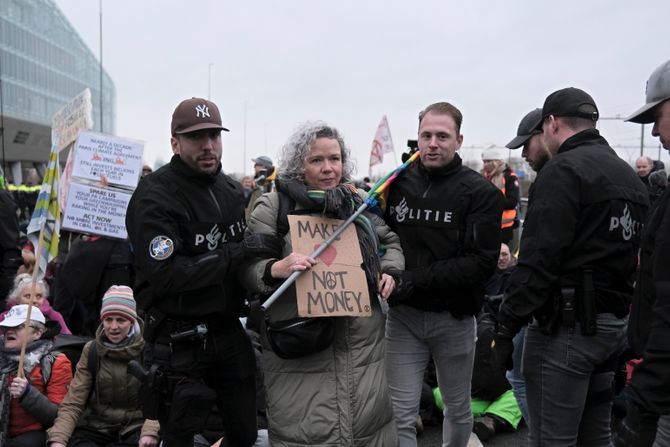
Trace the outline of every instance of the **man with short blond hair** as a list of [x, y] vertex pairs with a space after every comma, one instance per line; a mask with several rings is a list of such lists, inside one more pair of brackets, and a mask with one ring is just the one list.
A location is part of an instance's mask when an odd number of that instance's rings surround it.
[[500, 225], [503, 197], [498, 188], [474, 171], [464, 166], [457, 152], [464, 140], [460, 130], [463, 114], [448, 102], [429, 105], [419, 116], [418, 144], [420, 159], [409, 167], [391, 186], [385, 218], [393, 230], [399, 235], [406, 261], [406, 270], [391, 272], [396, 280], [396, 290], [390, 298], [386, 332], [386, 357], [387, 378], [399, 432], [399, 447], [416, 447], [416, 423], [424, 371], [431, 356], [434, 360], [440, 389], [445, 405], [443, 428], [443, 447], [465, 447], [469, 440], [473, 422], [470, 404], [471, 379], [475, 349], [475, 315], [479, 312], [484, 298], [483, 285], [495, 270], [500, 246]]

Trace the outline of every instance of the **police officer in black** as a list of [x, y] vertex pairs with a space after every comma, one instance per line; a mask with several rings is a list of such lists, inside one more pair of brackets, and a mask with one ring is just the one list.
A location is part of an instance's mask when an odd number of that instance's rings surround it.
[[243, 191], [240, 184], [221, 172], [221, 131], [225, 131], [217, 105], [204, 99], [193, 98], [181, 102], [174, 111], [171, 127], [173, 156], [170, 163], [143, 179], [134, 193], [128, 207], [126, 222], [129, 237], [136, 255], [137, 283], [135, 293], [139, 307], [144, 311], [146, 348], [144, 362], [152, 374], [146, 382], [143, 409], [147, 418], [159, 418], [164, 445], [168, 447], [193, 445], [193, 435], [202, 429], [215, 402], [222, 417], [225, 439], [222, 445], [251, 446], [256, 440], [255, 362], [252, 346], [238, 319], [244, 297], [236, 279], [236, 270], [247, 256], [273, 253], [273, 239], [242, 239], [245, 228]]
[[[670, 189], [666, 188], [660, 199], [654, 202], [645, 223], [640, 252], [640, 267], [631, 312], [629, 330], [629, 340], [633, 354], [643, 360], [634, 370], [631, 382], [624, 392], [628, 399], [628, 413], [614, 441], [615, 447], [650, 447], [660, 447], [670, 445], [670, 264], [668, 254], [670, 250]], [[670, 59], [655, 69], [647, 82], [646, 103], [626, 120], [643, 124], [653, 124], [652, 135], [659, 137], [664, 148], [670, 151]]]
[[457, 152], [461, 146], [464, 136], [460, 133], [463, 117], [461, 111], [449, 102], [438, 102], [428, 106], [419, 115], [418, 145], [421, 156], [391, 185], [385, 219], [400, 238], [405, 258], [405, 270], [390, 272], [396, 280], [396, 287], [389, 301], [390, 308], [387, 317], [385, 358], [388, 382], [401, 446], [416, 446], [416, 419], [419, 411], [421, 383], [429, 358], [434, 360], [439, 386], [445, 405], [445, 415], [443, 423], [443, 445], [459, 446], [468, 444], [473, 424], [470, 398], [472, 372], [475, 355], [476, 324], [474, 316], [479, 312], [484, 299], [484, 283], [494, 272], [500, 249], [500, 222], [503, 210], [503, 196], [500, 190], [482, 176], [465, 166]]
[[537, 177], [525, 222], [518, 266], [499, 312], [499, 324], [493, 347], [500, 365], [511, 366], [512, 338], [526, 322], [532, 319], [527, 331], [523, 354], [523, 372], [526, 383], [531, 446], [610, 446], [610, 414], [614, 373], [618, 356], [625, 346], [626, 318], [632, 294], [632, 277], [636, 268], [638, 244], [648, 203], [646, 190], [628, 164], [621, 160], [595, 128], [599, 112], [591, 96], [578, 88], [565, 88], [547, 96], [542, 111], [542, 131], [546, 145], [552, 156]]
[[21, 251], [19, 248], [19, 237], [20, 233], [17, 215], [17, 208], [10, 192], [4, 189], [4, 185], [0, 185], [0, 305], [4, 310], [5, 306], [5, 299], [11, 288], [18, 268], [22, 262]]

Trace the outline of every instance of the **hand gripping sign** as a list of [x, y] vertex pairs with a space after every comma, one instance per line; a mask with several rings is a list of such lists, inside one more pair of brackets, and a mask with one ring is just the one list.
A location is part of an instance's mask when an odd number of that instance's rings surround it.
[[[341, 225], [311, 254], [312, 258], [320, 257], [332, 242], [336, 240], [357, 218], [361, 214], [369, 207], [376, 206], [381, 196], [392, 182], [412, 163], [419, 157], [420, 152], [416, 151], [411, 157], [398, 167], [379, 180], [370, 191], [368, 199]], [[262, 310], [267, 310], [284, 292], [289, 287], [296, 281], [303, 271], [294, 271], [282, 284], [261, 306]]]
[[[348, 226], [319, 256], [320, 261], [296, 280], [296, 290], [298, 315], [302, 317], [327, 316], [371, 316], [370, 300], [360, 248], [354, 226]], [[309, 253], [320, 246], [323, 241], [327, 239], [344, 223], [340, 220], [309, 216], [288, 215], [293, 251], [300, 253]]]

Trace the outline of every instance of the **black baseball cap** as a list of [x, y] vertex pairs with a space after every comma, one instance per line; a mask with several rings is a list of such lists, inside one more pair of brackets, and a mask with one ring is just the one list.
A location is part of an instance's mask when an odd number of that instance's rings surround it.
[[197, 131], [205, 129], [217, 129], [223, 131], [228, 131], [228, 129], [222, 126], [222, 121], [218, 107], [212, 102], [202, 98], [194, 98], [183, 101], [178, 105], [173, 113], [171, 125], [171, 132], [173, 136]]
[[551, 115], [558, 117], [578, 117], [597, 121], [599, 117], [598, 109], [592, 97], [587, 93], [579, 88], [569, 87], [554, 92], [547, 97], [542, 108], [542, 121]]
[[523, 117], [518, 127], [517, 136], [510, 141], [506, 146], [508, 149], [517, 149], [525, 144], [533, 135], [543, 133], [539, 128], [542, 122], [542, 109], [536, 108]]

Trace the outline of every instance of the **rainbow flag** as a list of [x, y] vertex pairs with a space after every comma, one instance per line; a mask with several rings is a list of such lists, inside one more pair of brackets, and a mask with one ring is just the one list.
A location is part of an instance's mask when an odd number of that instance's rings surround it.
[[385, 212], [390, 185], [405, 169], [419, 157], [420, 153], [417, 150], [409, 159], [395, 169], [384, 176], [372, 187], [367, 201], [371, 209], [372, 208], [378, 205], [384, 213]]
[[[27, 229], [28, 237], [37, 253], [39, 245], [40, 232], [43, 231], [42, 251], [39, 255], [39, 277], [43, 278], [46, 271], [47, 264], [57, 256], [61, 216], [61, 210], [58, 202], [59, 176], [59, 157], [57, 144], [53, 143], [47, 168], [31, 219]], [[52, 137], [52, 141], [58, 141]]]

